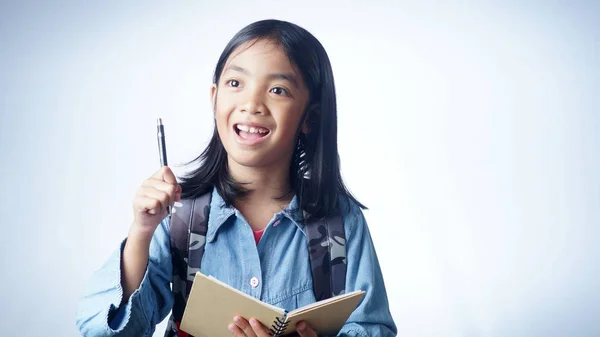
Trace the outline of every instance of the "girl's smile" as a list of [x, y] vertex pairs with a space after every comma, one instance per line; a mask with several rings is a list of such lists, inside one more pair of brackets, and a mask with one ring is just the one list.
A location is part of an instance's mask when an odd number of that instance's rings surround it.
[[239, 144], [250, 146], [255, 145], [267, 139], [271, 132], [269, 128], [259, 124], [246, 122], [234, 124], [234, 130], [237, 135], [236, 140]]

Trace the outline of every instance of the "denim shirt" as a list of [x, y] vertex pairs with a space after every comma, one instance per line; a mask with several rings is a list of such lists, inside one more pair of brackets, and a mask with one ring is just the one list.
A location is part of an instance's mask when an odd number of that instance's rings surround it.
[[[231, 206], [227, 206], [215, 188], [212, 194], [205, 250], [201, 265], [201, 273], [210, 275], [255, 298], [290, 311], [316, 301], [313, 291], [306, 232], [302, 222], [293, 216], [298, 207], [296, 196], [286, 208], [272, 217], [257, 245], [254, 239], [252, 229], [239, 211]], [[121, 305], [123, 291], [121, 285], [121, 257], [125, 240], [102, 267], [93, 274], [78, 305], [76, 323], [82, 336], [152, 336], [156, 326], [170, 313], [174, 299], [171, 291], [172, 271], [169, 230], [170, 224], [168, 216], [159, 224], [151, 240], [148, 265], [140, 286], [130, 297], [127, 303]], [[357, 205], [344, 198], [341, 207], [346, 237], [347, 263], [346, 292], [362, 289], [366, 292], [365, 296], [337, 336], [395, 336], [397, 331], [390, 313], [386, 291], [379, 263], [363, 213]]]

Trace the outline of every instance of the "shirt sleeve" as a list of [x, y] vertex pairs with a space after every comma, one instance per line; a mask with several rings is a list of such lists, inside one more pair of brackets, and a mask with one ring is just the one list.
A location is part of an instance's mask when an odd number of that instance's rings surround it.
[[383, 337], [396, 336], [397, 329], [390, 312], [386, 289], [384, 283], [383, 277], [372, 239], [362, 211], [357, 207], [351, 207], [349, 215], [344, 218], [344, 223], [346, 234], [347, 268], [346, 285], [346, 292], [358, 290], [364, 290], [366, 294], [362, 301], [351, 315], [337, 336], [379, 336]]
[[94, 273], [88, 282], [78, 305], [76, 316], [76, 324], [82, 336], [151, 336], [157, 324], [161, 322], [171, 310], [173, 303], [173, 296], [171, 292], [170, 283], [172, 279], [172, 268], [170, 248], [169, 221], [168, 216], [159, 225], [154, 233], [150, 244], [148, 265], [140, 285], [129, 298], [128, 302], [122, 304], [123, 290], [121, 284], [121, 259], [126, 240], [121, 244], [120, 248], [113, 253], [103, 266]]

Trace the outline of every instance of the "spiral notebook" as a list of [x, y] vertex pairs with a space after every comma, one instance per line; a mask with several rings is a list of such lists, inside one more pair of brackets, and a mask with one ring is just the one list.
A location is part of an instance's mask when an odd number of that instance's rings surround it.
[[180, 329], [196, 337], [209, 337], [232, 336], [227, 326], [232, 322], [233, 316], [240, 316], [248, 319], [254, 317], [267, 327], [273, 336], [284, 336], [294, 333], [296, 324], [303, 320], [320, 335], [336, 335], [365, 295], [365, 291], [359, 290], [334, 297], [305, 306], [289, 312], [281, 308], [262, 302], [210, 276], [206, 276], [197, 271], [183, 316]]

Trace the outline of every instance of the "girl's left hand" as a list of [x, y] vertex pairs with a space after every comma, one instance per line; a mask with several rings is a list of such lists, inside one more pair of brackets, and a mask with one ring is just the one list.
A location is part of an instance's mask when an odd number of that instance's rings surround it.
[[[271, 337], [267, 329], [259, 322], [253, 318], [248, 321], [242, 317], [236, 316], [233, 320], [235, 324], [230, 324], [228, 327], [234, 337]], [[297, 324], [296, 329], [298, 336], [303, 337], [317, 337], [317, 335], [305, 322], [301, 322]]]

